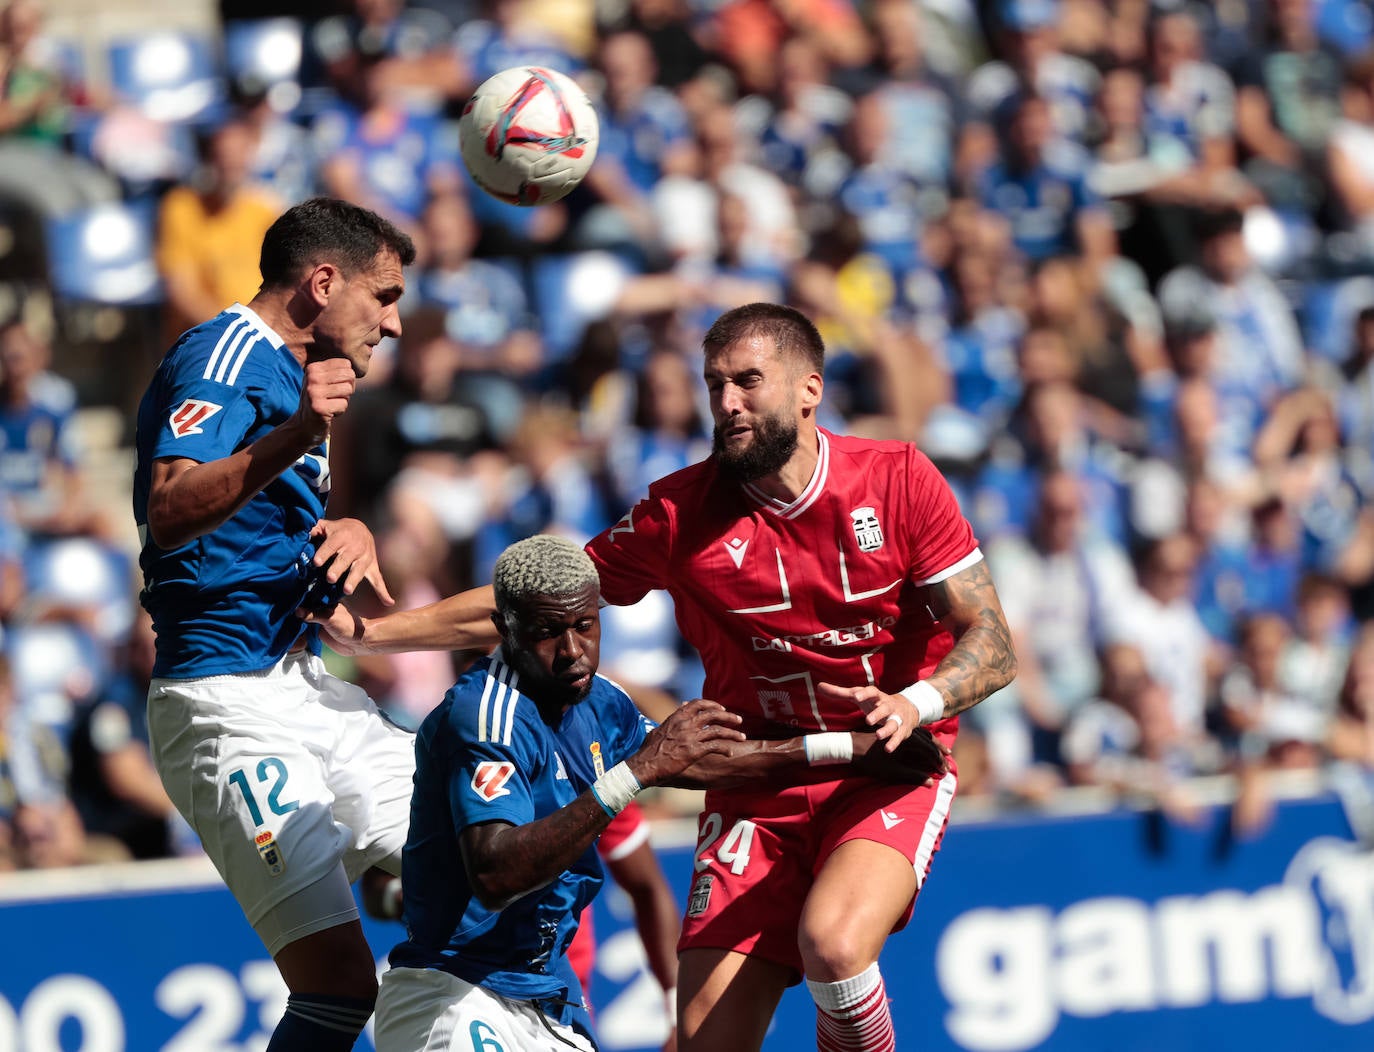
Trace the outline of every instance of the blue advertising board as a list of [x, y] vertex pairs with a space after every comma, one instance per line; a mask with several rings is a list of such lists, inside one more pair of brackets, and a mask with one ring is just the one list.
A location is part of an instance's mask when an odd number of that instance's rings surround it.
[[[1245, 1052], [1286, 1046], [1368, 1050], [1374, 1040], [1374, 856], [1356, 846], [1343, 810], [1332, 797], [1280, 803], [1263, 831], [1235, 838], [1225, 808], [1208, 809], [1194, 826], [1131, 811], [1061, 818], [1025, 817], [952, 826], [909, 928], [890, 940], [882, 962], [901, 1048], [984, 1052], [1134, 1050]], [[286, 999], [278, 974], [212, 871], [195, 861], [0, 878], [0, 1052], [261, 1052]], [[623, 896], [609, 888], [596, 905], [600, 946], [592, 992], [603, 1048], [609, 1052], [655, 1049], [665, 1028], [659, 990], [647, 973]], [[813, 1048], [813, 1007], [800, 986], [785, 996], [765, 1045], [767, 1052]], [[675, 827], [677, 842], [661, 849], [664, 868], [682, 900], [689, 880], [694, 848]], [[401, 929], [370, 921], [365, 926], [380, 963]]]

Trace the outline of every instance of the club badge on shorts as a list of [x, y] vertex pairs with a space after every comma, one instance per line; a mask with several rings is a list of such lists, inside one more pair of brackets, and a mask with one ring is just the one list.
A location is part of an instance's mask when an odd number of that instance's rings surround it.
[[271, 831], [265, 830], [256, 834], [255, 843], [258, 851], [264, 863], [272, 876], [280, 876], [285, 870], [284, 856]]
[[708, 908], [715, 878], [712, 874], [704, 873], [697, 876], [691, 887], [687, 904], [686, 915], [694, 917], [703, 914]]
[[602, 754], [601, 745], [599, 741], [593, 741], [589, 746], [596, 776], [599, 778], [605, 774], [605, 769]]

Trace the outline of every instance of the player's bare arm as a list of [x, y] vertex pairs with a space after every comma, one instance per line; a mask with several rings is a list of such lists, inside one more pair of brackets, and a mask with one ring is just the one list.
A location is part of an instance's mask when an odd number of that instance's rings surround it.
[[152, 540], [163, 550], [175, 549], [218, 528], [246, 505], [259, 491], [327, 437], [332, 418], [346, 409], [357, 382], [350, 365], [343, 358], [307, 362], [300, 404], [291, 418], [245, 448], [225, 458], [203, 463], [185, 458], [160, 458], [152, 464], [148, 505], [148, 526]]
[[[552, 814], [520, 826], [495, 821], [466, 828], [459, 839], [466, 869], [478, 900], [489, 909], [498, 909], [515, 899], [546, 884], [573, 865], [609, 823], [611, 817], [590, 788], [573, 801]], [[691, 701], [651, 733], [637, 752], [625, 762], [641, 786], [666, 784], [677, 774], [705, 756], [720, 750], [729, 742], [742, 740], [744, 735], [733, 726], [739, 719], [715, 702]]]
[[[688, 789], [725, 789], [763, 781], [773, 785], [801, 785], [834, 779], [839, 774], [855, 774], [911, 785], [931, 784], [948, 770], [948, 750], [934, 739], [928, 730], [918, 728], [890, 753], [884, 746], [884, 738], [872, 729], [794, 737], [778, 740], [751, 740], [729, 743], [719, 752], [708, 755], [665, 784]], [[848, 736], [848, 760], [818, 761], [815, 743], [836, 735]], [[807, 737], [812, 739], [813, 749], [807, 750]]]
[[[922, 681], [943, 700], [942, 719], [960, 714], [1012, 681], [1016, 674], [1017, 662], [1011, 635], [985, 561], [980, 561], [926, 590], [929, 608], [954, 637], [954, 646], [929, 677]], [[846, 698], [867, 713], [866, 720], [891, 752], [922, 723], [922, 714], [906, 693], [888, 694], [871, 685], [848, 687], [819, 682], [817, 693], [834, 698]]]
[[927, 680], [944, 697], [944, 715], [956, 716], [1011, 682], [1017, 672], [1017, 660], [1009, 628], [986, 563], [980, 561], [943, 581], [929, 587], [930, 608], [955, 637], [954, 646]]
[[337, 603], [327, 612], [299, 612], [305, 620], [318, 624], [332, 649], [346, 656], [428, 650], [490, 649], [501, 641], [490, 618], [495, 608], [494, 590], [488, 585], [465, 591], [412, 610], [390, 612], [379, 618], [366, 618], [356, 613], [344, 603]]

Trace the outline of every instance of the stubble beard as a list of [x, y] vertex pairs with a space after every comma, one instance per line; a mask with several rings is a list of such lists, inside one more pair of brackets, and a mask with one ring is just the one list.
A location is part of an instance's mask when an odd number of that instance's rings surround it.
[[758, 418], [753, 425], [752, 440], [743, 450], [731, 451], [725, 445], [721, 424], [717, 424], [713, 431], [713, 452], [722, 473], [738, 482], [753, 482], [778, 472], [788, 463], [798, 448], [798, 424], [789, 416], [778, 415]]

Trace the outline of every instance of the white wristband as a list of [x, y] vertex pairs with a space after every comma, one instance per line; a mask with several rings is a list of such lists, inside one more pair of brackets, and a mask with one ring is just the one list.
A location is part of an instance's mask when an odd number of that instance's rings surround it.
[[945, 701], [939, 691], [926, 681], [919, 681], [898, 692], [916, 707], [920, 724], [924, 725], [939, 721], [945, 717]]
[[806, 758], [810, 766], [844, 763], [851, 762], [853, 755], [853, 741], [849, 732], [824, 732], [805, 735], [803, 739]]
[[614, 817], [622, 811], [634, 798], [642, 787], [625, 762], [621, 761], [595, 781], [591, 788], [598, 803], [609, 816]]

